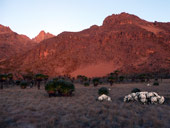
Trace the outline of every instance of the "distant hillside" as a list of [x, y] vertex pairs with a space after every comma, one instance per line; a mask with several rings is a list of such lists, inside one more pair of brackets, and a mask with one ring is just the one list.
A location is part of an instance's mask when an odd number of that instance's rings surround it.
[[67, 74], [74, 76], [81, 74], [91, 77], [94, 76], [102, 76], [115, 70], [119, 70], [123, 73], [144, 73], [160, 71], [161, 72], [166, 71], [170, 71], [170, 23], [150, 22], [143, 20], [136, 16], [125, 13], [120, 13], [122, 14], [108, 16], [104, 21], [102, 26], [93, 25], [89, 28], [79, 32], [64, 32], [55, 37], [44, 40], [33, 49], [26, 53], [15, 58], [6, 61], [0, 62], [0, 71], [10, 71], [14, 72], [19, 71], [31, 71], [35, 73], [39, 72], [48, 74], [52, 76]]

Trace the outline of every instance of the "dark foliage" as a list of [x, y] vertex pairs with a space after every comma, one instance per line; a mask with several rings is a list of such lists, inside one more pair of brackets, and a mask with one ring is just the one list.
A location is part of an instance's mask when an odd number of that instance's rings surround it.
[[63, 80], [59, 80], [55, 83], [56, 87], [56, 91], [57, 90], [59, 95], [64, 96], [71, 96], [75, 89], [74, 84], [68, 81]]
[[86, 81], [85, 83], [84, 81], [84, 86], [87, 86], [85, 87], [90, 86], [90, 83]]
[[53, 81], [57, 82], [59, 79], [60, 78], [57, 77], [53, 78]]
[[98, 85], [100, 81], [99, 80], [101, 79], [97, 78], [94, 78], [93, 80], [93, 84], [94, 86], [98, 86]]
[[49, 97], [57, 95], [56, 94], [56, 90], [55, 81], [47, 81], [49, 82], [45, 85], [45, 89], [49, 95]]
[[16, 80], [15, 83], [16, 85], [20, 85], [21, 80], [20, 82], [20, 80]]
[[108, 81], [110, 84], [112, 86], [116, 79], [115, 77], [111, 76], [109, 76], [108, 79]]
[[7, 75], [5, 74], [0, 74], [0, 89], [3, 89], [3, 85], [4, 83], [7, 79]]
[[28, 83], [24, 80], [20, 82], [20, 86], [23, 90], [24, 89], [28, 86]]
[[5, 74], [0, 74], [0, 82], [3, 82], [7, 80], [7, 75]]
[[48, 75], [44, 75], [44, 80], [46, 80], [47, 81], [49, 77]]
[[131, 93], [141, 92], [141, 90], [137, 88], [133, 88], [135, 89], [132, 89]]
[[71, 96], [72, 94], [75, 90], [74, 84], [71, 82], [64, 80], [60, 79], [58, 80], [54, 79], [56, 80], [52, 79], [54, 80], [48, 82], [45, 87], [45, 89], [49, 95], [50, 96], [54, 96], [55, 94], [59, 96]]
[[105, 87], [101, 87], [98, 91], [98, 94], [101, 95], [103, 94], [108, 95], [109, 94], [109, 90]]
[[152, 84], [155, 86], [159, 86], [159, 82], [157, 81], [156, 81]]
[[11, 80], [13, 79], [13, 75], [14, 74], [10, 73], [6, 76]]
[[126, 78], [124, 76], [119, 76], [119, 81], [121, 82]]
[[159, 86], [159, 83], [157, 77], [154, 81], [153, 85], [155, 86]]
[[44, 79], [44, 75], [42, 74], [37, 74], [36, 73], [35, 78], [37, 81], [42, 81]]

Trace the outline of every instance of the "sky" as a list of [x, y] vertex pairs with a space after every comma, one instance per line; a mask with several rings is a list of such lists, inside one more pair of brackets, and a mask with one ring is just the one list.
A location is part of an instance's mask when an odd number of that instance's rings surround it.
[[10, 28], [14, 31], [20, 34], [24, 34], [31, 38], [35, 37], [41, 30], [52, 33], [52, 34], [57, 35], [64, 31], [74, 31], [72, 32], [80, 31], [84, 29], [88, 28], [93, 25], [102, 25], [104, 19], [108, 16], [112, 14], [118, 14], [122, 12], [125, 12], [136, 15], [145, 20], [149, 21], [170, 22], [170, 0], [0, 0], [0, 24], [11, 27]]

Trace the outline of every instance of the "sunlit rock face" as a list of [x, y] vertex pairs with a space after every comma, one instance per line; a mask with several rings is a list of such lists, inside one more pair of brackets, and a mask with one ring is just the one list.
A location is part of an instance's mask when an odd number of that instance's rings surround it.
[[[79, 32], [64, 32], [56, 36], [42, 41], [30, 51], [15, 58], [0, 62], [1, 71], [6, 71], [6, 70], [15, 72], [16, 70], [23, 71], [28, 70], [36, 73], [37, 72], [45, 73], [51, 76], [61, 75], [65, 74], [69, 74], [73, 76], [81, 75], [85, 75], [89, 77], [99, 76], [103, 76], [115, 70], [119, 70], [123, 73], [130, 74], [136, 73], [165, 72], [170, 72], [170, 23], [150, 22], [143, 20], [136, 16], [125, 13], [122, 13], [118, 15], [111, 15], [106, 18], [101, 26], [94, 25], [89, 28]], [[4, 66], [8, 64], [8, 67]]]
[[38, 43], [44, 40], [50, 38], [55, 36], [51, 34], [47, 32], [47, 34], [45, 31], [41, 31], [36, 37], [32, 39], [34, 41]]
[[8, 59], [10, 57], [15, 56], [19, 54], [22, 54], [34, 47], [36, 44], [35, 42], [30, 39], [26, 36], [24, 35], [20, 35], [15, 32], [14, 32], [8, 27], [1, 25], [0, 26], [0, 61], [5, 60], [3, 59]]

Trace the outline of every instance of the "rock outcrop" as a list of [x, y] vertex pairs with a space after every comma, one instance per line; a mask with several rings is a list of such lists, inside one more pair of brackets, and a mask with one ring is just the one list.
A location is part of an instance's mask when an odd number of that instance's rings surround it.
[[44, 32], [46, 31], [41, 31], [36, 37], [32, 39], [34, 41], [38, 43], [44, 40], [50, 38], [55, 36], [49, 33]]

